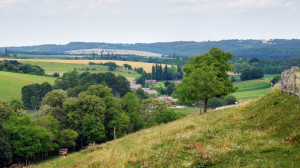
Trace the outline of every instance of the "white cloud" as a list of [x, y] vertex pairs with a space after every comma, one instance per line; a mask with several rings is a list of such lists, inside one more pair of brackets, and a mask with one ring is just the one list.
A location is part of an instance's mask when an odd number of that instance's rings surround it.
[[126, 0], [90, 0], [90, 2], [88, 4], [89, 8], [92, 9], [106, 8], [107, 7], [110, 5], [112, 5], [124, 2]]
[[[294, 9], [297, 4], [297, 0], [166, 0], [171, 3], [173, 2], [174, 3], [172, 7], [171, 7], [169, 11], [174, 12], [190, 11], [195, 12], [204, 12], [212, 10], [221, 9], [237, 10], [241, 11], [243, 9], [257, 9], [278, 8], [283, 8]], [[178, 4], [175, 3], [180, 3]]]
[[0, 8], [7, 8], [12, 6], [18, 3], [28, 2], [32, 0], [0, 0]]

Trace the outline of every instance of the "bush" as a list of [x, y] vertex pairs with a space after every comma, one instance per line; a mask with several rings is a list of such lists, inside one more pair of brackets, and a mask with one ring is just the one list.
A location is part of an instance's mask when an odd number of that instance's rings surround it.
[[280, 81], [281, 80], [281, 76], [279, 75], [275, 75], [271, 81], [271, 82], [273, 85]]
[[226, 105], [235, 104], [235, 103], [237, 100], [234, 96], [230, 95], [226, 96], [225, 95], [224, 101], [224, 105]]

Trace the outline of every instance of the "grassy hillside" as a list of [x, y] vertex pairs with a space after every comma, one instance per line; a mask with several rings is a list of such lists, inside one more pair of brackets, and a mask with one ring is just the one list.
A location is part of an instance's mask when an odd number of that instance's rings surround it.
[[8, 100], [8, 101], [12, 99], [10, 98], [14, 98], [21, 99], [21, 90], [23, 86], [35, 83], [39, 83], [48, 82], [51, 84], [53, 84], [56, 78], [51, 77], [47, 77], [34, 75], [25, 74], [15, 73], [0, 71], [0, 99]]
[[249, 101], [229, 109], [215, 111], [211, 111], [203, 115], [196, 114], [192, 114], [180, 120], [140, 131], [101, 145], [93, 145], [85, 150], [70, 155], [65, 159], [57, 157], [35, 165], [34, 167], [51, 167], [55, 168], [64, 167], [300, 167], [300, 147], [299, 143], [300, 137], [300, 103], [298, 98], [293, 99], [292, 96], [285, 93], [281, 94], [277, 88], [271, 91], [267, 94], [255, 100]]
[[[80, 72], [85, 72], [87, 71], [93, 73], [98, 73], [111, 72], [115, 74], [116, 75], [122, 75], [131, 79], [134, 79], [140, 76], [136, 71], [124, 69], [122, 68], [117, 68], [116, 71], [110, 71], [108, 70], [108, 66], [96, 65], [79, 64], [73, 63], [50, 62], [34, 61], [29, 61], [23, 60], [19, 62], [26, 63], [34, 65], [37, 65], [44, 69], [46, 74], [50, 74], [51, 75], [55, 73], [56, 72], [60, 73], [61, 75], [66, 72], [71, 71], [75, 68]], [[99, 60], [98, 63], [100, 62]], [[88, 67], [88, 71], [87, 69]]]

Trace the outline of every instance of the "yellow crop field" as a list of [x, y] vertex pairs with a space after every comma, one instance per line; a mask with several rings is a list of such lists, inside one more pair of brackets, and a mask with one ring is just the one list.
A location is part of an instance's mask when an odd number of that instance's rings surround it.
[[[141, 67], [148, 73], [152, 72], [152, 69], [153, 63], [136, 62], [128, 61], [124, 61], [106, 60], [69, 60], [51, 59], [6, 59], [9, 60], [14, 60], [23, 61], [21, 60], [28, 61], [35, 61], [48, 62], [65, 63], [85, 64], [87, 64], [90, 62], [99, 63], [101, 62], [104, 63], [109, 62], [113, 62], [117, 64], [119, 66], [123, 66], [124, 64], [128, 64], [132, 66], [132, 68], [139, 68]], [[165, 64], [162, 64], [162, 66], [165, 66]], [[1, 57], [0, 60], [3, 60]]]

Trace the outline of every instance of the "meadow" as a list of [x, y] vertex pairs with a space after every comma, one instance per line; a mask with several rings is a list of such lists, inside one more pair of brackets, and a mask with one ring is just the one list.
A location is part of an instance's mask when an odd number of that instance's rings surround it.
[[24, 74], [1, 71], [0, 71], [0, 99], [3, 99], [9, 101], [13, 98], [21, 99], [21, 90], [23, 86], [35, 83], [39, 83], [48, 82], [53, 85], [56, 78], [52, 77], [39, 76], [35, 75]]
[[[243, 81], [239, 81], [234, 82], [234, 87], [238, 87], [238, 91], [237, 89], [236, 92], [231, 95], [233, 95], [239, 100], [246, 100], [253, 99], [260, 96], [261, 95], [265, 94], [269, 89], [270, 87], [270, 81], [274, 75], [269, 74], [265, 74], [264, 78], [263, 79], [259, 79]], [[236, 79], [239, 79], [239, 76], [235, 76]]]
[[121, 75], [126, 77], [130, 80], [132, 80], [140, 76], [137, 72], [132, 70], [128, 70], [123, 68], [118, 67], [115, 71], [110, 71], [108, 70], [108, 66], [98, 65], [93, 65], [74, 63], [65, 63], [53, 62], [33, 61], [21, 60], [20, 62], [39, 66], [45, 70], [45, 73], [51, 75], [57, 72], [61, 75], [63, 75], [63, 73], [71, 71], [75, 68], [79, 72], [101, 73], [110, 72], [114, 73], [116, 75]]
[[[50, 62], [61, 63], [86, 64], [86, 65], [90, 63], [88, 62], [101, 63], [113, 62], [115, 63], [119, 66], [123, 66], [124, 64], [128, 64], [132, 66], [132, 68], [138, 68], [142, 67], [145, 71], [149, 73], [153, 71], [152, 70], [153, 63], [137, 62], [128, 61], [124, 61], [106, 60], [69, 60], [51, 59], [7, 59], [10, 60], [17, 60], [21, 62], [24, 61], [44, 62]], [[166, 64], [162, 64], [163, 68], [165, 65]], [[3, 60], [3, 58], [1, 59], [0, 57], [0, 60]]]
[[276, 87], [266, 94], [257, 99], [245, 102], [234, 107], [222, 110], [212, 110], [202, 115], [196, 114], [192, 114], [182, 119], [165, 124], [142, 130], [119, 139], [103, 144], [92, 144], [83, 151], [72, 153], [64, 159], [58, 156], [49, 159], [45, 161], [34, 164], [33, 167], [53, 168], [68, 167], [158, 167], [265, 167], [300, 167], [300, 160], [299, 139], [300, 135], [299, 128], [300, 123], [299, 116], [299, 99], [294, 98], [286, 93], [280, 94], [279, 87]]

